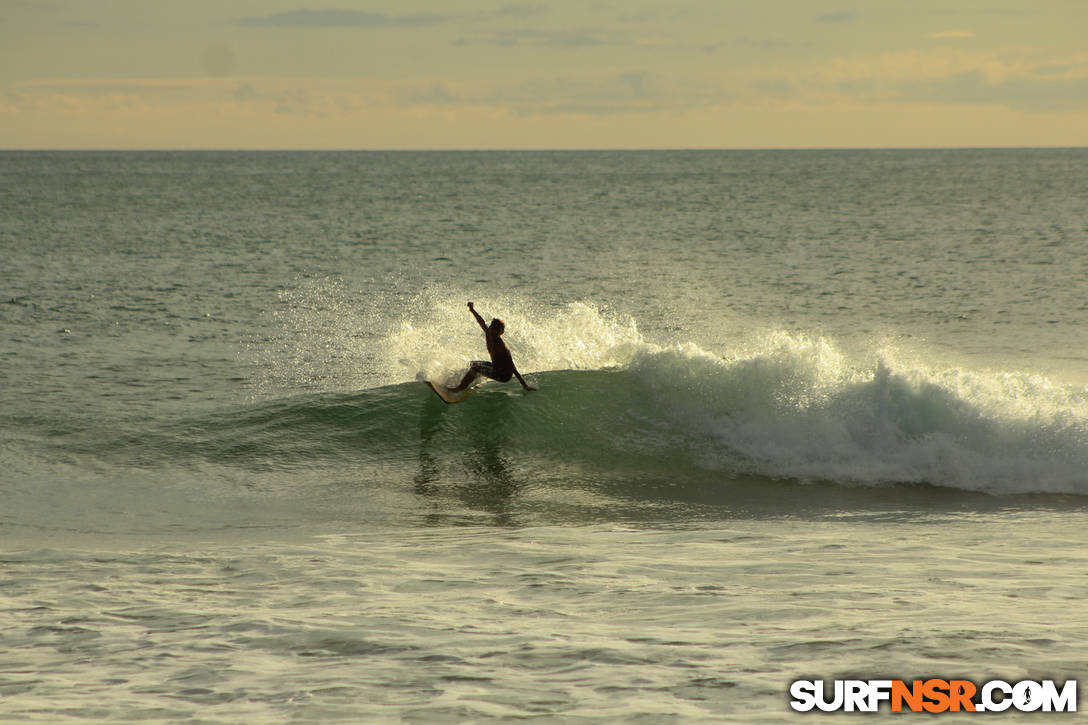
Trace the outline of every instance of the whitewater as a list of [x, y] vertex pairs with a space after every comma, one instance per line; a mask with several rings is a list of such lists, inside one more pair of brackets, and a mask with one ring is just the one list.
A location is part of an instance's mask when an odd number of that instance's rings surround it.
[[[544, 309], [526, 300], [506, 295], [489, 304], [503, 314], [522, 369], [534, 372], [534, 383], [549, 388], [546, 396], [530, 396], [508, 411], [518, 444], [541, 454], [560, 449], [569, 456], [581, 440], [592, 445], [579, 453], [585, 463], [611, 453], [624, 460], [662, 458], [700, 470], [777, 479], [876, 486], [915, 483], [997, 494], [1088, 493], [1083, 473], [1088, 463], [1088, 390], [1084, 385], [1059, 383], [1032, 372], [937, 366], [892, 340], [871, 341], [847, 350], [835, 339], [771, 329], [753, 331], [711, 351], [690, 340], [661, 344], [646, 341], [633, 318], [603, 310], [593, 302], [573, 302]], [[344, 371], [328, 363], [324, 373], [341, 387], [367, 389], [375, 402], [359, 403], [362, 409], [405, 407], [419, 396], [418, 379], [456, 385], [468, 361], [480, 356], [480, 333], [466, 322], [464, 294], [429, 289], [404, 305], [408, 319], [393, 320], [376, 342], [373, 366], [359, 370], [348, 357]], [[483, 395], [516, 396], [521, 392], [493, 383], [482, 386]], [[447, 414], [455, 419], [485, 405], [481, 403]], [[379, 418], [372, 423], [376, 429], [391, 428], [390, 421]]]
[[[985, 151], [325, 153], [0, 153], [0, 360], [0, 722], [334, 722], [794, 722], [787, 692], [794, 679], [1083, 679], [1088, 515], [1088, 283], [1085, 150]], [[489, 381], [458, 405], [444, 405], [421, 381], [453, 381], [486, 350], [466, 302], [503, 321], [510, 352], [535, 392]]]

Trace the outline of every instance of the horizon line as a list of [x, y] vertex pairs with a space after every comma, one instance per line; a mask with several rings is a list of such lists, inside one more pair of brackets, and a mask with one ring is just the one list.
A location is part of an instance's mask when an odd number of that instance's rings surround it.
[[1088, 145], [1058, 145], [965, 146], [810, 146], [697, 147], [558, 147], [550, 148], [514, 147], [386, 148], [344, 147], [286, 147], [282, 148], [266, 147], [156, 147], [134, 148], [98, 147], [48, 147], [0, 148], [0, 153], [86, 152], [119, 153], [147, 153], [151, 152], [168, 153], [250, 152], [259, 153], [287, 152], [292, 153], [433, 153], [452, 153], [555, 152], [566, 153], [589, 152], [745, 152], [768, 151], [946, 151], [969, 150], [1060, 150], [1088, 149]]

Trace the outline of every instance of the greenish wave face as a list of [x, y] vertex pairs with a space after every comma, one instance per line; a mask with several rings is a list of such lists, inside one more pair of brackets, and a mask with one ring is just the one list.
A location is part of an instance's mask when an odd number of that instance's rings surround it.
[[113, 450], [135, 463], [182, 461], [253, 471], [292, 471], [357, 465], [360, 470], [375, 467], [401, 481], [427, 477], [464, 483], [479, 478], [521, 476], [538, 485], [585, 487], [587, 481], [652, 479], [666, 485], [682, 479], [726, 487], [737, 478], [785, 481], [797, 485], [825, 481], [876, 488], [894, 484], [921, 484], [994, 494], [1087, 494], [1081, 474], [1088, 462], [1088, 395], [1026, 377], [891, 366], [881, 358], [874, 370], [855, 366], [829, 343], [781, 338], [746, 356], [718, 357], [693, 346], [671, 349], [645, 347], [625, 366], [601, 370], [564, 370], [529, 374], [539, 391], [527, 393], [515, 384], [484, 383], [463, 402], [447, 406], [420, 382], [399, 383], [350, 393], [311, 394], [258, 403], [132, 436]]

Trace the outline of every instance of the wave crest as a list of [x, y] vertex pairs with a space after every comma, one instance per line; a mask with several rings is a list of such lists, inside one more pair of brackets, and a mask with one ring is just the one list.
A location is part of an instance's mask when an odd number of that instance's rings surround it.
[[932, 370], [920, 364], [891, 363], [888, 359], [904, 357], [895, 351], [877, 355], [875, 365], [857, 365], [827, 340], [814, 340], [777, 333], [767, 338], [763, 350], [723, 358], [690, 345], [639, 356], [629, 368], [652, 397], [652, 406], [672, 428], [683, 430], [698, 464], [719, 470], [782, 478], [871, 484], [890, 483], [926, 483], [994, 493], [1059, 492], [1088, 494], [1088, 392], [1061, 386], [1029, 373], [975, 371], [960, 369]]
[[[541, 390], [523, 399], [510, 398], [501, 411], [505, 427], [515, 431], [519, 455], [576, 461], [585, 466], [662, 466], [662, 470], [696, 469], [726, 474], [854, 484], [922, 483], [1000, 494], [1044, 492], [1088, 495], [1088, 388], [1058, 384], [1032, 372], [979, 370], [961, 366], [935, 366], [902, 346], [886, 341], [847, 350], [832, 339], [773, 330], [747, 334], [713, 350], [689, 340], [663, 345], [645, 339], [634, 319], [584, 301], [549, 307], [509, 296], [478, 301], [480, 314], [505, 318], [508, 341], [518, 366]], [[464, 292], [431, 290], [395, 307], [400, 318], [375, 327], [369, 339], [353, 338], [355, 355], [341, 355], [332, 362], [345, 368], [338, 374], [325, 373], [337, 406], [348, 405], [350, 425], [377, 432], [385, 456], [403, 440], [406, 460], [412, 458], [412, 431], [404, 431], [403, 407], [417, 407], [431, 395], [415, 379], [452, 380], [484, 353], [482, 335], [466, 309]], [[442, 426], [462, 426], [448, 438], [451, 453], [467, 435], [482, 436], [496, 410], [485, 393], [451, 409]], [[352, 456], [360, 452], [360, 437], [337, 427], [332, 437], [352, 441]], [[323, 303], [312, 307], [336, 314], [337, 306]], [[488, 386], [488, 390], [516, 393], [516, 387]]]

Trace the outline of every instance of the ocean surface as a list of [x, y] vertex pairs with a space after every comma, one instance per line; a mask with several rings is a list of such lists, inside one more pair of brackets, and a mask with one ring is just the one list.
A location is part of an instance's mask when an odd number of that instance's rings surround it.
[[[1051, 150], [330, 153], [0, 152], [0, 720], [14, 722], [332, 723], [337, 722], [774, 723], [841, 719], [790, 710], [789, 683], [801, 679], [1088, 680], [1088, 149]], [[537, 392], [489, 381], [462, 403], [446, 406], [420, 380], [452, 381], [487, 350], [466, 304], [504, 321], [515, 362]], [[1048, 719], [1007, 710], [993, 722]]]

